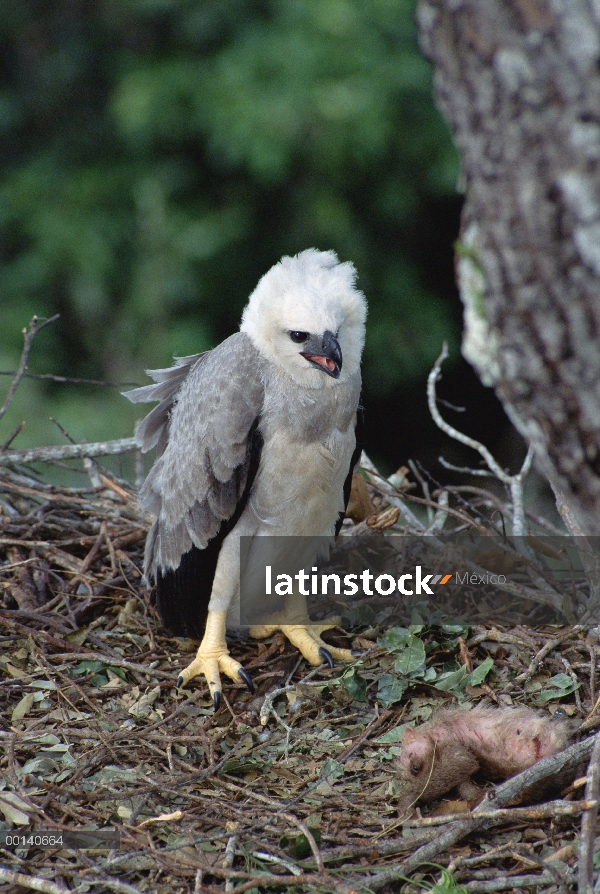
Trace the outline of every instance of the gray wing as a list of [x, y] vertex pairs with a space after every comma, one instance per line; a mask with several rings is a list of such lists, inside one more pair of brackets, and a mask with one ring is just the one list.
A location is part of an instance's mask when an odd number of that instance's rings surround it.
[[145, 386], [123, 393], [132, 403], [160, 402], [136, 427], [136, 439], [144, 454], [154, 447], [157, 447], [157, 457], [162, 455], [167, 445], [170, 415], [177, 393], [192, 367], [207, 357], [209, 352], [197, 354], [175, 359], [175, 366], [166, 369], [146, 370], [147, 375], [157, 384]]
[[147, 539], [145, 560], [146, 574], [155, 578], [157, 569], [177, 569], [182, 557], [194, 546], [203, 550], [218, 533], [222, 523], [233, 516], [244, 491], [251, 461], [252, 437], [262, 410], [264, 396], [263, 379], [264, 361], [245, 334], [237, 333], [206, 354], [183, 358], [172, 370], [160, 370], [150, 373], [157, 383], [125, 394], [135, 402], [160, 400], [159, 405], [139, 424], [136, 435], [143, 450], [156, 445], [160, 453], [140, 492], [140, 505], [156, 517]]

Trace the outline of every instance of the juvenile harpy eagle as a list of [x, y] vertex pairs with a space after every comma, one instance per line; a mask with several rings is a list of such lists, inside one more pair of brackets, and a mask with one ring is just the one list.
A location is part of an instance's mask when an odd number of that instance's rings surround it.
[[[137, 437], [143, 452], [157, 446], [157, 458], [140, 492], [140, 504], [155, 517], [145, 545], [146, 578], [156, 581], [158, 606], [164, 623], [175, 635], [203, 636], [196, 658], [181, 674], [178, 686], [203, 673], [216, 705], [220, 702], [220, 671], [252, 688], [250, 677], [228, 653], [225, 637], [227, 615], [239, 599], [240, 535], [332, 535], [341, 522], [349, 494], [352, 469], [357, 459], [355, 428], [361, 386], [360, 361], [364, 340], [366, 300], [355, 286], [356, 272], [351, 262], [339, 263], [336, 253], [310, 249], [292, 257], [285, 257], [262, 277], [244, 310], [240, 330], [210, 352], [180, 359], [172, 369], [148, 371], [156, 384], [136, 389], [126, 395], [132, 402], [160, 402], [138, 426]], [[273, 618], [273, 625], [250, 629], [251, 635], [262, 637], [279, 628], [312, 664], [350, 657], [350, 650], [326, 647], [319, 634], [324, 628], [309, 627], [305, 604], [300, 600], [291, 616]]]

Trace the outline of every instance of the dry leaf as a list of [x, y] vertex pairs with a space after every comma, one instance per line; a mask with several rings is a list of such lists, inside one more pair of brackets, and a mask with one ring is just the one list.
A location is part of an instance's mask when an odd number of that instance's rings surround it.
[[29, 816], [25, 811], [30, 809], [28, 804], [21, 799], [17, 794], [10, 792], [2, 791], [0, 794], [0, 811], [4, 816], [6, 820], [17, 825], [24, 825], [28, 824], [32, 821]]
[[11, 713], [11, 722], [14, 724], [18, 723], [30, 710], [34, 702], [34, 693], [29, 693], [20, 700]]

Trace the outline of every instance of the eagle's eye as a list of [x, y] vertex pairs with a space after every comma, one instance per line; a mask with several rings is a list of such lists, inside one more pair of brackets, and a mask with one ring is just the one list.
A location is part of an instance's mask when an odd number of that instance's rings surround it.
[[290, 338], [294, 343], [299, 344], [303, 343], [308, 339], [309, 335], [307, 332], [301, 331], [290, 331], [289, 334]]

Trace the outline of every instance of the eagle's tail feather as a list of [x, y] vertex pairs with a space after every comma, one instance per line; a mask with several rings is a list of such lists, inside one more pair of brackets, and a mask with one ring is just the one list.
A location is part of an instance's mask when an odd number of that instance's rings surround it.
[[183, 636], [201, 639], [204, 633], [210, 597], [221, 543], [214, 540], [209, 542], [206, 549], [201, 550], [194, 546], [183, 555], [177, 569], [158, 569], [156, 575], [156, 585], [157, 603], [163, 624], [174, 636]]

